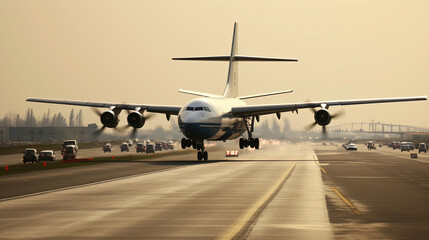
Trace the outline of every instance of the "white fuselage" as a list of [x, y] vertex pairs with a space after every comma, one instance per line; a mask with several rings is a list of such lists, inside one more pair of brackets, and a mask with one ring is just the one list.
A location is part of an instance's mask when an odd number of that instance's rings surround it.
[[188, 102], [180, 111], [178, 115], [178, 123], [182, 133], [188, 138], [202, 140], [228, 140], [237, 138], [243, 134], [246, 130], [245, 121], [241, 118], [234, 118], [231, 113], [231, 108], [234, 107], [244, 106], [248, 105], [244, 101], [234, 98], [197, 98]]

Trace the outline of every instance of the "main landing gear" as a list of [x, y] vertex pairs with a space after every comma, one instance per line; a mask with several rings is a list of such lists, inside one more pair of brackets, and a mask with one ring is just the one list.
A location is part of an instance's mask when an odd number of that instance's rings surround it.
[[249, 119], [247, 118], [243, 118], [246, 128], [249, 138], [248, 139], [242, 138], [240, 138], [239, 143], [240, 150], [241, 149], [246, 148], [250, 146], [252, 148], [259, 149], [259, 142], [260, 144], [259, 138], [253, 138], [252, 135], [254, 127], [255, 116], [252, 116], [251, 122], [250, 125], [250, 130], [249, 127]]
[[197, 155], [198, 162], [199, 161], [203, 160], [206, 161], [208, 160], [208, 155], [207, 151], [205, 151], [204, 141], [203, 140], [199, 140], [182, 138], [181, 141], [181, 146], [183, 150], [192, 146], [192, 148], [198, 150]]
[[243, 138], [240, 138], [239, 141], [239, 145], [240, 149], [246, 148], [250, 146], [252, 148], [259, 149], [259, 142], [260, 144], [259, 138], [251, 138], [247, 139]]

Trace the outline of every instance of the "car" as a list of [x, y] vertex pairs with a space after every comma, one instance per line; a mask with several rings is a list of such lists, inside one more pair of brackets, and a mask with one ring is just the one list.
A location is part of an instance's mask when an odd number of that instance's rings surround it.
[[352, 143], [350, 143], [346, 145], [346, 150], [357, 150], [357, 148], [356, 144]]
[[67, 145], [64, 149], [63, 156], [63, 160], [72, 160], [76, 159], [77, 155], [77, 153], [76, 146], [74, 145]]
[[111, 152], [112, 148], [110, 143], [105, 143], [102, 148], [103, 151], [106, 152]]
[[162, 151], [162, 147], [161, 143], [157, 142], [155, 144], [155, 151]]
[[174, 145], [173, 141], [169, 141], [167, 145], [167, 148], [171, 150], [174, 150]]
[[63, 143], [61, 151], [61, 154], [65, 153], [64, 152], [64, 150], [67, 145], [74, 145], [76, 150], [76, 154], [78, 151], [78, 145], [77, 140], [65, 140]]
[[145, 152], [145, 147], [142, 143], [138, 143], [136, 146], [136, 150], [138, 154], [140, 152], [143, 153]]
[[31, 162], [34, 163], [39, 161], [37, 157], [37, 150], [32, 148], [26, 148], [24, 152], [23, 161], [23, 163]]
[[392, 143], [392, 146], [393, 150], [397, 149], [401, 149], [401, 143], [400, 142], [396, 142], [396, 141]]
[[125, 151], [129, 152], [129, 146], [127, 142], [123, 142], [125, 143], [122, 143], [120, 147], [121, 151], [121, 152]]
[[56, 158], [55, 154], [53, 150], [44, 150], [40, 152], [39, 157], [39, 161], [55, 161], [56, 159]]
[[401, 152], [406, 151], [410, 151], [414, 150], [414, 146], [412, 142], [401, 142], [400, 145]]
[[153, 144], [147, 144], [146, 147], [146, 154], [151, 153], [155, 153], [154, 146]]
[[368, 143], [367, 141], [367, 146], [368, 150], [375, 149], [376, 149], [376, 144], [375, 146], [374, 142], [370, 141]]
[[420, 143], [419, 146], [418, 150], [419, 148], [419, 153], [423, 152], [427, 153], [428, 148], [427, 147], [426, 143]]
[[168, 150], [168, 146], [166, 142], [161, 142], [162, 149], [164, 150]]

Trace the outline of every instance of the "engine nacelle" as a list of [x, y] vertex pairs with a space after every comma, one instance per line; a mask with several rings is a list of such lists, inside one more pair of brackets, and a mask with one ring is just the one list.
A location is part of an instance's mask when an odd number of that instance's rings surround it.
[[332, 118], [327, 109], [322, 108], [322, 109], [319, 110], [315, 112], [314, 118], [317, 124], [321, 125], [319, 126], [324, 126], [328, 125], [331, 121]]
[[118, 125], [119, 121], [117, 114], [114, 112], [110, 110], [101, 114], [100, 119], [101, 123], [106, 127], [110, 128], [114, 128]]
[[132, 112], [128, 115], [127, 120], [129, 125], [134, 128], [142, 128], [145, 123], [145, 119], [142, 113], [138, 112], [139, 111], [136, 111]]

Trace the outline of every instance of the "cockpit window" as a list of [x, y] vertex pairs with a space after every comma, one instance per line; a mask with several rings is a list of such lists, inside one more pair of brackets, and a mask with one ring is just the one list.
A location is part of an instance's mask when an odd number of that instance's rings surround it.
[[192, 107], [188, 106], [186, 109], [186, 111], [204, 111], [211, 112], [211, 109], [208, 107], [201, 107], [203, 106], [197, 107]]

